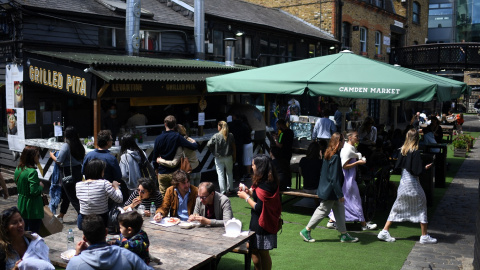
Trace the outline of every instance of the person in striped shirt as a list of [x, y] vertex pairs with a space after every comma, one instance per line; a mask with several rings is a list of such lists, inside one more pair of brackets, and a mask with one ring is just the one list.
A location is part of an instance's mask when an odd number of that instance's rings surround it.
[[92, 214], [100, 215], [104, 221], [106, 227], [107, 226], [108, 216], [108, 198], [111, 198], [114, 202], [119, 203], [123, 202], [123, 197], [119, 188], [119, 184], [116, 180], [111, 183], [107, 180], [103, 179], [106, 165], [105, 161], [95, 158], [88, 162], [84, 170], [86, 181], [78, 182], [76, 185], [76, 194], [80, 204], [80, 213], [77, 220], [77, 225], [80, 230], [82, 230], [82, 220], [85, 215], [94, 215]]
[[131, 194], [129, 198], [125, 203], [124, 210], [127, 210], [128, 208], [135, 209], [141, 204], [145, 206], [145, 216], [150, 216], [150, 206], [153, 201], [157, 210], [161, 207], [163, 201], [163, 197], [161, 193], [156, 189], [154, 181], [149, 178], [139, 178], [138, 181], [138, 186], [136, 190]]

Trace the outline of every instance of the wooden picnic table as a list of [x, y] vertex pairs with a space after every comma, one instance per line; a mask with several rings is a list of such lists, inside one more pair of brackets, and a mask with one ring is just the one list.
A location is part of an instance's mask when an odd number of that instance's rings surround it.
[[[151, 255], [159, 259], [163, 264], [149, 263], [155, 269], [196, 269], [206, 266], [212, 269], [216, 269], [218, 262], [223, 255], [230, 252], [238, 246], [248, 241], [254, 236], [255, 232], [249, 232], [247, 236], [239, 236], [235, 238], [222, 236], [225, 232], [224, 227], [197, 227], [190, 229], [183, 229], [178, 226], [165, 227], [158, 225], [151, 224], [148, 218], [145, 218], [143, 229], [148, 235], [150, 242], [150, 246], [149, 250]], [[66, 262], [59, 255], [66, 250], [66, 240], [67, 230], [64, 231], [44, 238], [46, 243], [50, 249], [50, 259], [53, 265], [65, 268]], [[77, 242], [84, 234], [77, 229], [74, 230]], [[250, 270], [250, 263], [244, 267]], [[251, 254], [247, 258], [251, 258]]]

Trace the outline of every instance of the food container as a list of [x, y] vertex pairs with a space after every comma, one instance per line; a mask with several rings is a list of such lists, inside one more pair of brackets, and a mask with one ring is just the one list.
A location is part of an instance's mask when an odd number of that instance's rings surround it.
[[69, 262], [69, 260], [75, 256], [76, 251], [74, 249], [70, 249], [70, 250], [65, 251], [61, 253], [61, 257], [65, 262]]

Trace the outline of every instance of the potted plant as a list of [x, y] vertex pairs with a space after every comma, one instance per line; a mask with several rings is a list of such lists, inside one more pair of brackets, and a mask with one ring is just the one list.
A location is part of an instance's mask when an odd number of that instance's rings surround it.
[[452, 142], [452, 144], [454, 152], [454, 157], [465, 157], [468, 150], [467, 149], [468, 145], [466, 141], [463, 137], [464, 136], [457, 136]]

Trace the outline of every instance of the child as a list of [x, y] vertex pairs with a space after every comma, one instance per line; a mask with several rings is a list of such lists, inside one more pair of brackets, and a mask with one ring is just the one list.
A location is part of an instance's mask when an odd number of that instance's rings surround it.
[[457, 114], [456, 119], [457, 125], [457, 129], [459, 134], [463, 133], [462, 128], [462, 124], [463, 126], [464, 120], [463, 113], [459, 113], [461, 114]]
[[119, 215], [118, 220], [120, 228], [120, 240], [116, 240], [115, 244], [126, 248], [139, 256], [148, 265], [150, 261], [149, 250], [149, 240], [147, 234], [141, 228], [143, 224], [143, 219], [141, 215], [136, 211], [131, 211]]

